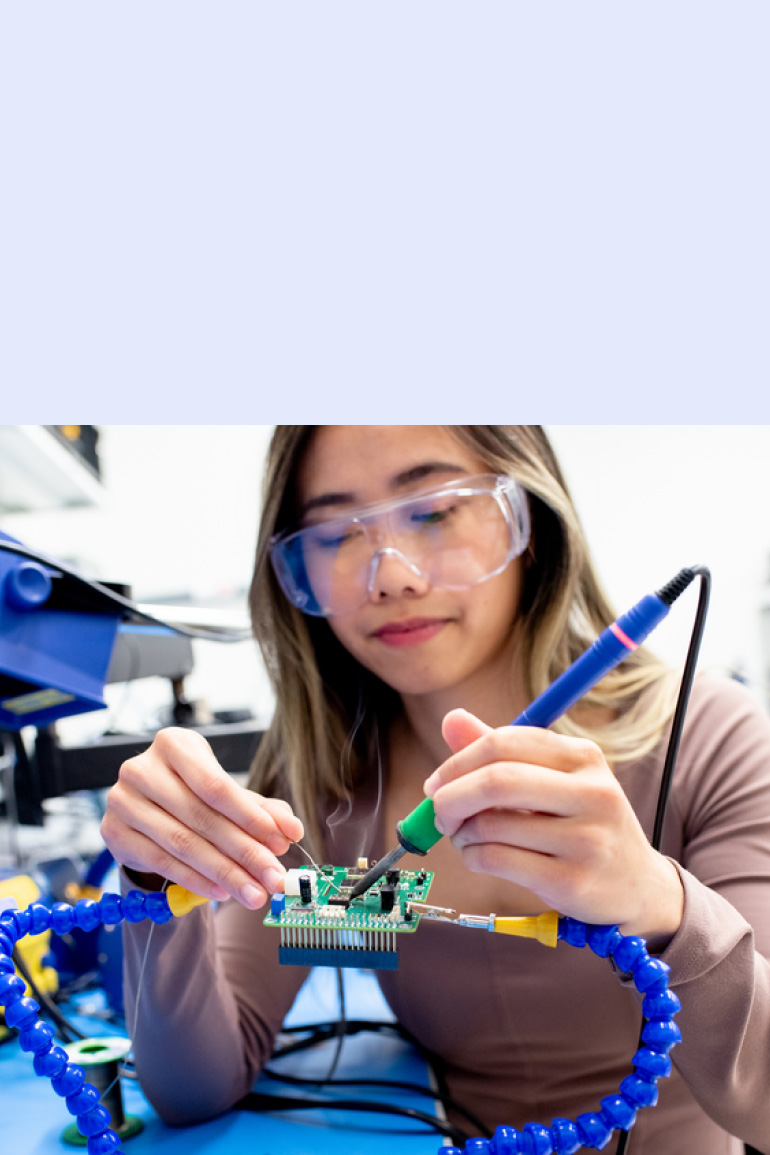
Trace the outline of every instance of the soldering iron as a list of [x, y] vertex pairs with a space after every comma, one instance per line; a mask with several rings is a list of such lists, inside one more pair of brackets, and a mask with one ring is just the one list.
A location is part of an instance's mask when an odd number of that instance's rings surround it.
[[[649, 594], [607, 627], [590, 647], [514, 720], [511, 725], [547, 728], [570, 709], [576, 702], [643, 642], [667, 615], [672, 604], [690, 584], [699, 572], [699, 568], [685, 568], [655, 594]], [[431, 799], [427, 798], [397, 824], [398, 846], [388, 853], [357, 881], [349, 895], [349, 902], [364, 893], [406, 853], [424, 856], [442, 837], [435, 825], [435, 808]]]

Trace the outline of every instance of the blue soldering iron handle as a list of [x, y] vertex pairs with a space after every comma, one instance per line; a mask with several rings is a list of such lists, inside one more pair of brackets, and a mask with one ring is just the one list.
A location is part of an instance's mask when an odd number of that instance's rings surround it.
[[[703, 568], [683, 568], [676, 576], [656, 593], [647, 595], [632, 608], [607, 627], [586, 652], [582, 655], [510, 724], [547, 728], [567, 711], [612, 669], [639, 646], [666, 616], [672, 604], [684, 591]], [[434, 825], [435, 812], [432, 800], [426, 799], [397, 826], [402, 849], [423, 854], [442, 837]]]
[[510, 724], [517, 726], [522, 725], [547, 728], [570, 709], [581, 697], [643, 642], [668, 613], [670, 606], [656, 594], [649, 594], [604, 630], [586, 652], [581, 656]]
[[[546, 728], [564, 714], [607, 673], [616, 666], [645, 639], [668, 613], [669, 605], [656, 594], [650, 594], [606, 628], [586, 652], [581, 656], [510, 724], [514, 726], [523, 725]], [[404, 850], [424, 855], [441, 837], [434, 824], [435, 812], [432, 800], [426, 799], [399, 824], [397, 830], [400, 843]]]

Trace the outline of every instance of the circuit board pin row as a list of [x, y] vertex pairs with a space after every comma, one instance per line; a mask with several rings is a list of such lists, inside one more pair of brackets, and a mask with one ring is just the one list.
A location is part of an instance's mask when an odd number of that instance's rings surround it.
[[356, 952], [382, 951], [395, 952], [397, 948], [395, 931], [389, 930], [354, 930], [323, 928], [299, 925], [282, 925], [280, 929], [280, 947], [322, 950], [344, 950]]

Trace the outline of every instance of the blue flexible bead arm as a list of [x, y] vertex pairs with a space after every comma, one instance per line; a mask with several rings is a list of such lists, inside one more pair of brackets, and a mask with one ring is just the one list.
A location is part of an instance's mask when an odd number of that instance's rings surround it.
[[58, 902], [50, 909], [40, 902], [33, 903], [24, 911], [4, 911], [0, 917], [0, 1007], [4, 1008], [8, 1025], [18, 1028], [21, 1048], [32, 1053], [35, 1073], [50, 1080], [54, 1091], [65, 1099], [68, 1111], [75, 1116], [79, 1131], [87, 1141], [87, 1155], [111, 1155], [122, 1148], [120, 1138], [110, 1126], [109, 1112], [101, 1105], [99, 1091], [86, 1081], [83, 1068], [70, 1062], [65, 1051], [56, 1044], [50, 1027], [38, 1019], [39, 1005], [26, 995], [26, 984], [17, 976], [11, 955], [15, 944], [28, 934], [39, 934], [48, 929], [59, 935], [68, 933], [75, 927], [89, 931], [102, 924], [116, 925], [125, 918], [133, 922], [149, 917], [155, 923], [167, 922], [173, 916], [165, 894], [147, 895], [133, 890], [124, 899], [114, 894], [106, 894], [97, 902], [81, 899], [73, 906]]
[[[550, 1127], [537, 1123], [527, 1123], [521, 1131], [507, 1126], [498, 1127], [492, 1139], [472, 1139], [465, 1145], [465, 1155], [573, 1155], [584, 1146], [596, 1150], [605, 1147], [617, 1129], [628, 1131], [634, 1124], [638, 1110], [657, 1102], [657, 1081], [672, 1072], [668, 1051], [682, 1039], [673, 1017], [681, 1009], [678, 997], [668, 989], [668, 966], [649, 956], [643, 938], [622, 935], [616, 926], [595, 926], [564, 916], [559, 918], [558, 938], [578, 948], [588, 947], [600, 958], [611, 958], [620, 971], [629, 974], [644, 997], [642, 1011], [645, 1019], [641, 1046], [633, 1058], [633, 1072], [622, 1081], [617, 1093], [602, 1098], [599, 1111], [583, 1113], [575, 1121], [556, 1117]], [[85, 1074], [53, 1040], [51, 1028], [37, 1019], [38, 1004], [26, 996], [26, 984], [16, 975], [10, 955], [15, 943], [26, 935], [49, 929], [58, 934], [66, 933], [76, 925], [90, 929], [104, 922], [112, 926], [125, 919], [135, 923], [149, 917], [158, 925], [174, 917], [165, 893], [146, 895], [136, 890], [123, 897], [105, 894], [98, 903], [80, 899], [75, 908], [57, 902], [51, 910], [35, 902], [24, 912], [7, 911], [0, 915], [0, 1007], [5, 1007], [7, 1021], [19, 1028], [22, 1048], [32, 1052], [36, 1074], [51, 1079], [52, 1087], [65, 1101], [87, 1143], [87, 1155], [111, 1155], [121, 1147], [119, 1136], [109, 1126], [109, 1114], [100, 1104], [98, 1091], [85, 1081]], [[441, 1147], [438, 1155], [464, 1155], [459, 1147]]]
[[643, 1014], [646, 1021], [642, 1034], [643, 1045], [633, 1057], [633, 1072], [623, 1080], [617, 1092], [602, 1098], [599, 1111], [582, 1113], [575, 1121], [556, 1117], [549, 1127], [535, 1123], [526, 1124], [522, 1130], [505, 1126], [498, 1127], [492, 1139], [479, 1146], [479, 1140], [470, 1140], [463, 1149], [441, 1147], [438, 1155], [464, 1155], [484, 1151], [492, 1155], [573, 1155], [584, 1147], [599, 1151], [608, 1144], [616, 1130], [628, 1131], [633, 1127], [639, 1110], [657, 1103], [657, 1081], [672, 1073], [668, 1051], [682, 1038], [672, 1016], [680, 1009], [679, 998], [668, 989], [668, 967], [663, 961], [649, 957], [645, 941], [639, 937], [622, 935], [617, 926], [594, 926], [562, 915], [559, 919], [558, 939], [579, 948], [589, 947], [598, 957], [611, 959], [622, 973], [629, 973], [639, 991], [644, 993]]

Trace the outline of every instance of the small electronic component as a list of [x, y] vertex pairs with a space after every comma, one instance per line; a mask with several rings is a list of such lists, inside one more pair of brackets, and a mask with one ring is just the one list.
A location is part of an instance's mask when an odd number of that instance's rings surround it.
[[318, 887], [318, 872], [305, 868], [294, 868], [287, 871], [285, 879], [285, 893], [287, 898], [301, 898], [303, 884], [305, 888], [305, 893], [310, 895], [304, 901], [308, 902], [314, 900]]
[[394, 909], [395, 893], [395, 888], [391, 885], [385, 884], [380, 887], [380, 908], [383, 913], [389, 913]]
[[358, 868], [321, 866], [317, 871], [300, 869], [287, 871], [283, 903], [273, 902], [263, 924], [280, 929], [279, 962], [288, 965], [322, 965], [377, 969], [396, 969], [398, 965], [397, 945], [399, 933], [414, 933], [419, 925], [419, 913], [408, 908], [411, 902], [424, 903], [433, 879], [432, 871], [413, 872], [405, 870], [394, 871], [392, 880], [385, 878], [362, 895], [351, 900], [352, 885], [367, 867], [364, 859], [364, 865]]

